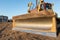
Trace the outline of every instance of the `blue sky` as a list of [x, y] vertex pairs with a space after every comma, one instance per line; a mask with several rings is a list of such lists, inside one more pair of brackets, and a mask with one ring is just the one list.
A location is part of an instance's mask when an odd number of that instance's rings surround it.
[[[9, 17], [10, 20], [12, 17], [13, 16], [19, 15], [27, 13], [28, 7], [29, 6], [27, 6], [30, 1], [35, 5], [36, 0], [0, 0], [0, 15], [5, 15]], [[60, 0], [45, 0], [45, 2], [55, 3], [54, 4], [54, 9], [53, 7], [54, 10], [58, 15], [60, 18]]]

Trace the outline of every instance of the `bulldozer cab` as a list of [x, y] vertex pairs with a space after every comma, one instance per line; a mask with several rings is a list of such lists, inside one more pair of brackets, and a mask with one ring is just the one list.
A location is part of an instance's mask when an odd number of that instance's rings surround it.
[[45, 3], [40, 5], [41, 9], [42, 10], [47, 9], [45, 10], [52, 9], [52, 4], [48, 3]]

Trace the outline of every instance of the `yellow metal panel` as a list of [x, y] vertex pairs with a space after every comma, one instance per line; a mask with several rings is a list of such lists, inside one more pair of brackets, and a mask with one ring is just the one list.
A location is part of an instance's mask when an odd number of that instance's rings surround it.
[[15, 20], [13, 18], [13, 29], [15, 26]]
[[56, 32], [56, 19], [55, 15], [52, 19], [52, 23], [53, 21], [52, 25], [53, 25], [51, 29], [52, 32]]

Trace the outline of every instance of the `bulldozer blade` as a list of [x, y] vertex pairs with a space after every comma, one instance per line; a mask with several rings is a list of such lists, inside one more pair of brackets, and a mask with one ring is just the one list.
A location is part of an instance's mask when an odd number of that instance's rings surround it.
[[46, 36], [56, 37], [56, 21], [55, 17], [37, 17], [39, 18], [35, 18], [23, 19], [19, 19], [15, 20], [15, 24], [12, 30], [14, 30], [24, 32], [36, 34], [40, 34]]

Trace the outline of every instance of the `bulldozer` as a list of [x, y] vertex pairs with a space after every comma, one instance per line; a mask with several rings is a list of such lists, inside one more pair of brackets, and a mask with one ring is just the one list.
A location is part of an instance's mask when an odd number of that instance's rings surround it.
[[20, 31], [34, 34], [40, 34], [46, 36], [56, 37], [56, 31], [57, 33], [56, 29], [57, 25], [56, 22], [57, 14], [54, 12], [52, 6], [53, 8], [53, 4], [51, 3], [47, 3], [43, 1], [45, 0], [36, 0], [36, 7], [34, 8], [32, 8], [33, 3], [31, 1], [28, 5], [28, 13], [22, 15], [14, 16], [13, 16], [12, 20], [13, 18], [13, 29], [12, 30]]

